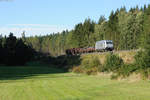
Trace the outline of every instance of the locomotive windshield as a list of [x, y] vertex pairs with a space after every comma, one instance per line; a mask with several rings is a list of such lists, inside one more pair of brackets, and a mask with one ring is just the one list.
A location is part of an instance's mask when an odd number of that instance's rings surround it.
[[111, 42], [105, 42], [108, 44], [114, 44]]

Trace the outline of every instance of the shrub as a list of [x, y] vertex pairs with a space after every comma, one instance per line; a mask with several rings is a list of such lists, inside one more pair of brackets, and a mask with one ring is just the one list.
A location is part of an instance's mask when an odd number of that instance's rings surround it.
[[117, 55], [111, 53], [106, 56], [106, 61], [105, 62], [103, 71], [107, 71], [110, 72], [110, 71], [115, 72], [124, 64], [122, 59]]
[[99, 71], [100, 70], [96, 67], [94, 67], [89, 69], [88, 69], [84, 71], [85, 74], [90, 75], [96, 75]]
[[82, 67], [77, 66], [72, 68], [72, 72], [77, 73], [83, 73], [84, 71], [80, 68]]
[[134, 64], [123, 64], [119, 69], [117, 72], [117, 74], [118, 76], [127, 77], [138, 69], [137, 68]]
[[137, 66], [141, 69], [145, 69], [150, 68], [150, 52], [146, 51], [140, 51], [136, 54], [138, 55], [135, 55], [135, 62], [136, 66]]
[[150, 50], [145, 49], [145, 50], [142, 51], [142, 50], [138, 52], [135, 56], [135, 64], [137, 67], [138, 72], [142, 75], [143, 79], [149, 78], [150, 74]]
[[81, 63], [81, 65], [77, 67], [73, 67], [72, 72], [79, 73], [84, 73], [89, 75], [93, 75], [97, 74], [102, 66], [100, 62], [100, 61], [97, 56], [93, 56], [95, 57], [90, 57], [82, 58]]
[[138, 71], [141, 75], [143, 79], [150, 79], [150, 68], [146, 68], [148, 69], [139, 69]]
[[87, 58], [82, 59], [81, 63], [81, 67], [84, 69], [90, 69], [94, 67], [98, 68], [98, 67], [102, 66], [101, 65], [100, 61], [97, 56], [93, 56], [95, 57]]

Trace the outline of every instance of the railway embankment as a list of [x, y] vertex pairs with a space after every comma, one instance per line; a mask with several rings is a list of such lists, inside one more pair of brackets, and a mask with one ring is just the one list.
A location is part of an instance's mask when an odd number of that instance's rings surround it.
[[95, 56], [97, 56], [102, 64], [104, 64], [106, 58], [106, 54], [107, 56], [110, 52], [111, 53], [119, 55], [119, 57], [120, 57], [123, 59], [124, 63], [129, 64], [130, 64], [134, 62], [134, 57], [136, 54], [138, 50], [120, 50], [120, 51], [106, 52], [101, 52], [87, 53], [81, 55], [82, 60], [83, 59], [87, 58], [91, 58]]

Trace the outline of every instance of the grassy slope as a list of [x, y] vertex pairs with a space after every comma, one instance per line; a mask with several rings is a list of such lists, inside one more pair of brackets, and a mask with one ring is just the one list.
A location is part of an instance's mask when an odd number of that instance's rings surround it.
[[144, 81], [132, 82], [122, 81], [110, 80], [108, 76], [103, 77], [97, 76], [89, 76], [70, 73], [63, 73], [63, 71], [58, 70], [46, 67], [40, 68], [42, 67], [14, 67], [16, 68], [8, 67], [0, 67], [0, 100], [149, 100], [150, 96], [150, 82], [148, 81]]
[[[113, 52], [118, 55], [122, 58], [124, 62], [130, 64], [128, 63], [133, 63], [134, 61], [134, 57], [136, 53], [137, 52], [133, 50], [131, 51], [119, 51], [121, 52], [117, 51]], [[107, 52], [103, 52], [105, 53], [98, 53], [100, 54], [95, 53], [87, 54], [81, 56], [82, 60], [83, 59], [89, 58], [87, 59], [93, 58], [93, 56], [98, 56], [98, 57], [103, 65], [105, 61], [105, 59], [107, 54], [110, 54]]]

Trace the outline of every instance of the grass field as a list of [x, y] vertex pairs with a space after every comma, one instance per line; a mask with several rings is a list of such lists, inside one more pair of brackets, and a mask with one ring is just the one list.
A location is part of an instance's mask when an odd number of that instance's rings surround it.
[[0, 100], [149, 100], [150, 98], [150, 81], [137, 81], [133, 82], [127, 81], [122, 81], [112, 80], [108, 77], [106, 76], [91, 76], [76, 74], [70, 73], [66, 73], [60, 70], [55, 69], [46, 67], [0, 67]]

